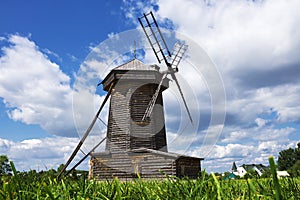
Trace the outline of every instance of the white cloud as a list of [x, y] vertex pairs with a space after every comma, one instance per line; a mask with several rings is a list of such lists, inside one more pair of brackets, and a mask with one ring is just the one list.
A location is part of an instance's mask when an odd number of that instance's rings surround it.
[[212, 153], [211, 153], [214, 158], [234, 157], [244, 157], [248, 156], [254, 151], [255, 147], [253, 146], [237, 144], [231, 144], [231, 143], [225, 146], [220, 146], [216, 145]]
[[262, 127], [265, 126], [265, 124], [269, 121], [261, 118], [256, 118], [255, 121], [258, 127]]
[[273, 111], [276, 111], [278, 115], [278, 121], [283, 122], [289, 122], [298, 121], [300, 118], [300, 113], [296, 111], [300, 108], [299, 102], [300, 94], [300, 86], [297, 84], [283, 84], [285, 85], [281, 85], [271, 88], [262, 88], [255, 91], [254, 99], [257, 101], [262, 103], [264, 107], [269, 107], [273, 109]]
[[[187, 154], [196, 156], [203, 155], [203, 149], [209, 149], [203, 139], [204, 128], [203, 123], [210, 120], [212, 104], [216, 109], [220, 102], [221, 87], [215, 91], [211, 91], [217, 81], [211, 74], [222, 74], [227, 97], [226, 107], [227, 111], [226, 125], [220, 140], [205, 161], [205, 165], [213, 169], [216, 161], [224, 165], [223, 169], [231, 167], [232, 162], [238, 160], [241, 164], [251, 162], [263, 162], [271, 154], [276, 154], [281, 150], [297, 143], [289, 138], [291, 134], [300, 131], [293, 127], [293, 123], [299, 123], [300, 115], [298, 111], [300, 106], [299, 67], [300, 60], [298, 54], [300, 45], [300, 32], [298, 28], [300, 24], [299, 1], [295, 0], [286, 1], [282, 0], [274, 1], [269, 0], [261, 1], [228, 1], [165, 0], [143, 4], [139, 2], [127, 10], [128, 17], [136, 19], [134, 15], [142, 10], [148, 12], [154, 3], [158, 4], [158, 9], [155, 14], [159, 22], [166, 22], [165, 17], [172, 21], [178, 38], [189, 38], [196, 44], [201, 44], [213, 61], [205, 60], [205, 52], [201, 50], [201, 54], [194, 45], [190, 45], [189, 59], [193, 58], [198, 62], [192, 63], [183, 63], [185, 67], [180, 67], [179, 80], [192, 89], [189, 91], [185, 90], [185, 95], [189, 105], [194, 112], [205, 113], [204, 117], [200, 117], [200, 135], [195, 138], [198, 142], [193, 143], [191, 149]], [[4, 99], [10, 118], [30, 124], [39, 124], [45, 129], [56, 133], [63, 130], [67, 126], [59, 121], [70, 121], [72, 111], [70, 102], [72, 98], [69, 78], [60, 70], [58, 65], [50, 61], [45, 55], [41, 53], [36, 45], [27, 38], [12, 35], [9, 39], [11, 46], [2, 48], [3, 54], [0, 61], [0, 96]], [[78, 101], [77, 110], [74, 117], [79, 121], [80, 133], [86, 127], [103, 96], [94, 95], [98, 78], [106, 75], [115, 60], [125, 60], [119, 55], [124, 55], [131, 48], [135, 39], [128, 33], [126, 41], [118, 42], [127, 34], [121, 35], [102, 46], [93, 47], [93, 51], [96, 55], [95, 59], [88, 59], [81, 66], [81, 70], [77, 76], [77, 83], [73, 97]], [[165, 92], [165, 104], [169, 106], [166, 118], [170, 134], [169, 139], [178, 137], [174, 130], [178, 125], [177, 112], [173, 112], [181, 100], [175, 95], [176, 88], [171, 92]], [[218, 137], [212, 132], [214, 127], [221, 127], [221, 120], [217, 121], [208, 132], [207, 141]], [[183, 138], [181, 145], [174, 143], [174, 150], [181, 148], [192, 143], [192, 138]], [[145, 61], [150, 63], [155, 60], [151, 49], [145, 49]], [[202, 63], [200, 72], [191, 73], [192, 66]], [[190, 101], [195, 95], [199, 101], [200, 109]], [[2, 149], [9, 149], [10, 141], [2, 141]], [[38, 141], [26, 143], [21, 145], [39, 147]], [[137, 41], [137, 48], [144, 48], [145, 40]], [[218, 69], [212, 73], [211, 67], [214, 62]], [[110, 39], [114, 38], [117, 34], [110, 34]], [[222, 110], [223, 104], [215, 112]], [[86, 101], [93, 102], [87, 106]], [[103, 114], [107, 113], [106, 107]], [[102, 55], [101, 60], [97, 56]], [[180, 114], [186, 111], [180, 110]], [[51, 152], [47, 155], [51, 158]]]
[[[51, 168], [56, 169], [61, 164], [65, 163], [69, 157], [71, 153], [77, 144], [79, 140], [78, 138], [54, 137], [49, 138], [33, 139], [24, 140], [19, 142], [15, 142], [0, 138], [0, 155], [4, 154], [8, 156], [9, 159], [13, 161], [18, 171], [24, 171], [32, 169], [41, 170], [46, 170]], [[86, 162], [79, 167], [86, 169], [88, 168], [88, 163]], [[75, 158], [74, 163], [80, 159], [84, 155], [80, 154]]]
[[0, 95], [3, 99], [5, 105], [8, 110], [8, 114], [10, 118], [16, 121], [20, 121], [27, 124], [37, 124], [50, 133], [60, 135], [74, 135], [74, 127], [72, 117], [72, 90], [70, 86], [70, 78], [60, 70], [58, 65], [50, 61], [46, 55], [41, 52], [36, 44], [28, 39], [28, 38], [17, 35], [11, 35], [8, 39], [10, 46], [6, 46], [2, 47], [3, 54], [0, 59]]
[[[300, 44], [300, 32], [298, 28], [300, 24], [300, 2], [296, 0], [286, 1], [282, 0], [274, 1], [267, 0], [263, 1], [246, 1], [242, 0], [236, 1], [203, 1], [161, 0], [151, 3], [159, 6], [155, 13], [159, 22], [163, 22], [167, 18], [173, 22], [178, 38], [182, 38], [182, 35], [186, 35], [197, 43], [201, 45], [212, 59], [223, 78], [227, 99], [226, 106], [227, 114], [225, 128], [216, 147], [208, 157], [208, 166], [212, 168], [215, 163], [210, 159], [217, 159], [223, 163], [232, 164], [235, 158], [245, 163], [266, 160], [269, 154], [276, 155], [282, 149], [297, 142], [290, 138], [291, 134], [300, 131], [292, 125], [299, 123], [300, 115], [298, 111], [300, 106], [299, 79], [300, 72], [299, 68], [300, 60], [298, 55]], [[191, 81], [203, 109], [210, 109], [209, 98], [203, 98], [203, 93], [207, 92], [195, 78], [195, 74], [185, 71], [180, 71], [181, 75]], [[199, 151], [193, 155], [202, 155], [205, 145], [201, 146], [204, 138], [200, 136], [199, 140], [191, 151]], [[145, 9], [141, 6], [136, 6], [135, 9], [141, 9], [140, 13], [148, 12], [149, 4]], [[211, 79], [208, 75], [203, 73], [203, 80]], [[134, 15], [138, 12], [134, 10]]]
[[[205, 158], [203, 162], [202, 167], [206, 169], [209, 173], [210, 171], [219, 172], [230, 171], [233, 162], [236, 162], [237, 165], [248, 164], [261, 164], [268, 165], [268, 157], [273, 155], [277, 161], [277, 155], [279, 151], [289, 148], [296, 148], [296, 142], [282, 143], [279, 141], [266, 141], [264, 142], [259, 142], [258, 145], [241, 144], [233, 143], [229, 143], [223, 146], [221, 145], [216, 145], [211, 153], [209, 157]], [[188, 155], [199, 157], [201, 153], [201, 147], [188, 152]]]
[[208, 4], [204, 1], [184, 1], [179, 0], [175, 1], [158, 1], [159, 8], [158, 15], [171, 19], [176, 26], [178, 31], [188, 35], [192, 38], [204, 45], [210, 55], [219, 61], [221, 71], [223, 67], [235, 69], [238, 67], [242, 67], [246, 64], [260, 69], [262, 63], [268, 64], [264, 68], [274, 67], [282, 63], [295, 61], [296, 57], [296, 53], [292, 51], [299, 46], [299, 31], [296, 30], [299, 25], [299, 0], [289, 1], [279, 0], [275, 2], [267, 0], [259, 2], [243, 1], [212, 1]]
[[[0, 96], [3, 100], [9, 117], [13, 120], [22, 122], [26, 124], [36, 124], [51, 134], [72, 137], [82, 135], [91, 122], [95, 112], [103, 98], [95, 94], [97, 82], [92, 85], [85, 84], [79, 87], [78, 83], [74, 91], [70, 84], [70, 77], [65, 74], [56, 63], [52, 62], [47, 56], [41, 52], [36, 44], [28, 38], [17, 35], [12, 35], [7, 39], [9, 46], [2, 47], [3, 54], [0, 59]], [[96, 125], [95, 132], [99, 131], [99, 126]], [[80, 81], [80, 74], [78, 77], [77, 83]]]
[[248, 137], [249, 134], [247, 132], [243, 131], [242, 131], [236, 130], [238, 131], [233, 131], [228, 134], [225, 138], [221, 140], [222, 142], [227, 143], [235, 142], [240, 141]]
[[77, 62], [78, 60], [78, 58], [76, 56], [69, 53], [67, 53], [67, 55], [72, 62]]
[[41, 51], [50, 56], [56, 57], [54, 58], [58, 59], [61, 63], [62, 59], [63, 58], [59, 58], [61, 57], [56, 53], [46, 48], [47, 49], [44, 49]]
[[15, 144], [13, 142], [5, 139], [0, 139], [0, 152], [7, 152], [12, 145]]
[[272, 87], [266, 87], [255, 89], [240, 91], [238, 95], [232, 96], [228, 96], [227, 107], [228, 114], [232, 116], [236, 116], [236, 120], [245, 124], [254, 123], [252, 122], [259, 123], [260, 127], [265, 123], [269, 123], [270, 120], [264, 119], [256, 116], [263, 114], [268, 114], [270, 112], [276, 113], [275, 119], [273, 122], [281, 123], [294, 122], [299, 122], [300, 117], [300, 113], [298, 111], [300, 106], [299, 102], [300, 96], [300, 88], [298, 84], [284, 84]]

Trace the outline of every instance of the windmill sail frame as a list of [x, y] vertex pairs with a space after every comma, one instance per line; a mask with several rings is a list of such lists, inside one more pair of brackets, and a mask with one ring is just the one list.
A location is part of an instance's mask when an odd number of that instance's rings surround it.
[[[166, 75], [162, 76], [162, 79], [157, 87], [156, 91], [154, 94], [145, 111], [143, 118], [144, 121], [149, 118], [151, 114], [155, 104], [160, 88], [162, 82], [165, 77], [169, 74], [171, 74], [172, 79], [175, 81], [179, 91], [182, 99], [189, 118], [193, 125], [193, 120], [182, 91], [178, 81], [175, 75], [176, 72], [178, 72], [178, 66], [188, 48], [188, 45], [184, 44], [175, 43], [172, 54], [170, 52], [168, 48], [164, 38], [156, 20], [153, 15], [152, 11], [149, 13], [144, 15], [138, 19], [153, 51], [159, 63], [164, 60], [166, 65], [168, 69], [165, 73]], [[171, 62], [168, 61], [167, 57], [171, 58]], [[148, 30], [147, 32], [148, 27], [150, 31], [150, 34]]]

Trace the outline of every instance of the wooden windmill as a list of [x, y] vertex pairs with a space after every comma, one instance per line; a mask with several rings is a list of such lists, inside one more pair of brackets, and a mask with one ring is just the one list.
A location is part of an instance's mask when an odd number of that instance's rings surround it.
[[196, 178], [201, 170], [201, 166], [200, 162], [203, 158], [196, 158], [168, 152], [166, 134], [162, 92], [168, 88], [170, 79], [166, 76], [171, 76], [178, 88], [189, 118], [192, 124], [192, 118], [178, 81], [175, 75], [178, 70], [178, 66], [188, 45], [176, 43], [174, 47], [172, 55], [168, 49], [165, 41], [152, 12], [138, 19], [159, 63], [164, 62], [168, 70], [161, 72], [157, 65], [147, 65], [143, 63], [135, 58], [128, 62], [113, 69], [104, 79], [101, 83], [108, 94], [96, 115], [92, 123], [82, 138], [78, 146], [75, 150], [66, 164], [60, 175], [62, 174], [74, 157], [92, 128], [97, 118], [108, 98], [110, 96], [110, 102], [106, 141], [106, 147], [104, 152], [93, 152], [95, 148], [87, 155], [91, 155], [90, 166], [90, 176], [97, 179], [110, 179], [114, 177], [121, 179], [130, 179], [139, 176], [143, 178], [164, 178], [166, 174], [180, 177], [187, 176], [192, 178]]

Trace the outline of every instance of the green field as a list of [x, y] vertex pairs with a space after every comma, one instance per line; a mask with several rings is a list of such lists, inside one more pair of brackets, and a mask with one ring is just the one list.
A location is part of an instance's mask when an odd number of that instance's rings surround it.
[[[122, 182], [117, 179], [109, 181], [98, 181], [88, 180], [83, 176], [75, 176], [64, 178], [57, 182], [55, 170], [45, 173], [29, 172], [23, 173], [18, 172], [13, 168], [14, 176], [1, 176], [0, 199], [68, 199], [161, 199], [218, 199], [300, 199], [300, 178], [286, 178], [278, 180], [276, 176], [272, 178], [255, 179], [224, 180], [220, 177], [216, 177], [214, 174], [210, 175], [203, 172], [201, 178], [196, 180], [180, 179], [168, 177], [164, 180], [147, 180], [137, 179], [133, 181]], [[273, 169], [272, 173], [277, 173]]]

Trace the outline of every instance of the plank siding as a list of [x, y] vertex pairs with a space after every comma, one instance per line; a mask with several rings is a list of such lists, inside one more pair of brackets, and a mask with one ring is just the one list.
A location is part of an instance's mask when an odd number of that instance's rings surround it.
[[140, 153], [132, 155], [127, 154], [123, 154], [122, 158], [117, 159], [112, 157], [110, 158], [103, 158], [95, 156], [92, 160], [92, 166], [91, 170], [94, 178], [99, 179], [111, 179], [117, 177], [120, 179], [130, 179], [135, 178], [139, 176], [145, 178], [165, 178], [165, 175], [174, 176], [176, 175], [176, 163], [174, 158], [168, 158], [149, 153]]
[[[147, 74], [145, 76], [146, 71], [140, 71], [139, 77], [143, 78], [139, 80], [136, 80], [137, 72], [132, 73], [130, 72], [124, 73], [122, 70], [122, 79], [116, 79], [117, 83], [111, 95], [108, 125], [106, 146], [106, 150], [114, 152], [117, 151], [126, 151], [131, 149], [135, 149], [143, 147], [153, 149], [167, 151], [166, 133], [164, 123], [164, 115], [162, 95], [162, 91], [166, 89], [166, 83], [161, 89], [158, 96], [157, 101], [149, 120], [145, 122], [142, 119], [148, 105], [158, 86], [159, 81], [162, 76], [159, 72], [155, 71], [151, 75]], [[112, 83], [111, 78], [107, 79]], [[119, 77], [116, 74], [114, 77]], [[118, 72], [114, 73], [118, 74]]]
[[135, 153], [130, 152], [126, 152], [115, 154], [111, 154], [105, 157], [95, 153], [92, 158], [91, 163], [92, 176], [97, 179], [111, 179], [117, 177], [122, 180], [135, 178], [139, 176], [145, 179], [162, 179], [166, 177], [166, 175], [171, 176], [183, 177], [196, 178], [199, 176], [201, 170], [200, 165], [201, 158], [188, 157], [177, 154], [164, 153], [164, 154], [150, 151], [146, 149], [141, 152]]
[[165, 178], [165, 175], [182, 177], [187, 176], [193, 178], [198, 176], [200, 170], [200, 158], [194, 158], [168, 152], [166, 134], [162, 92], [168, 88], [169, 79], [165, 79], [160, 90], [153, 110], [149, 119], [142, 121], [143, 116], [150, 101], [156, 90], [163, 75], [158, 70], [158, 66], [153, 66], [145, 65], [139, 61], [134, 60], [118, 67], [111, 71], [102, 82], [104, 90], [107, 90], [113, 82], [114, 86], [110, 99], [105, 152], [95, 152], [91, 154], [90, 167], [90, 177], [101, 180], [110, 179], [117, 177], [122, 180], [129, 180], [139, 176], [146, 179], [160, 179]]
[[187, 176], [185, 177], [193, 178], [197, 178], [200, 174], [201, 170], [201, 166], [200, 164], [201, 160], [200, 158], [186, 157], [180, 157], [176, 162], [176, 176], [181, 178]]

